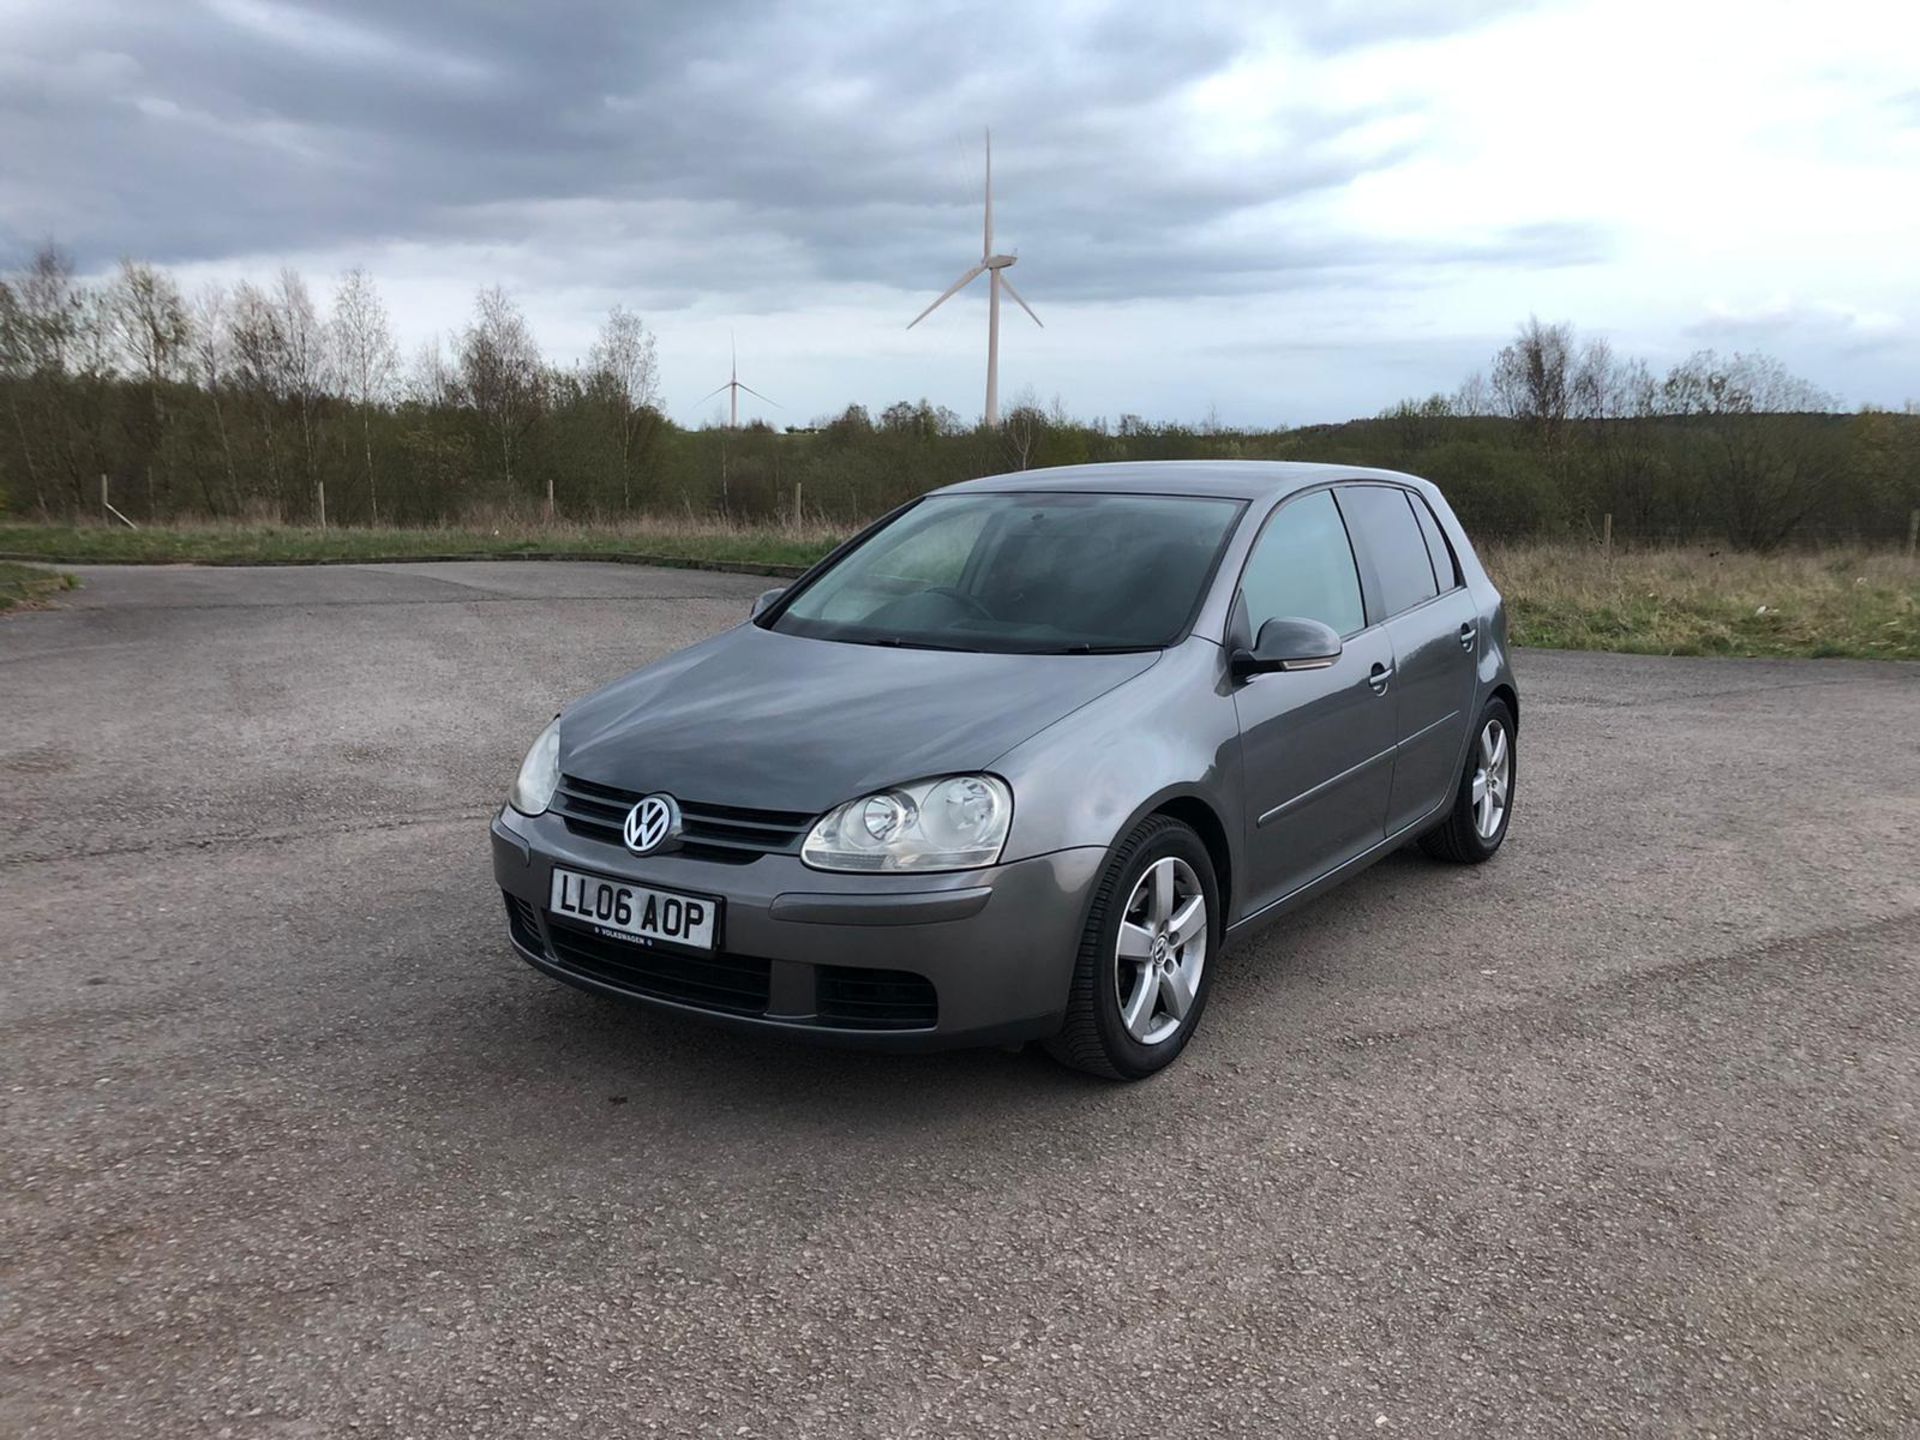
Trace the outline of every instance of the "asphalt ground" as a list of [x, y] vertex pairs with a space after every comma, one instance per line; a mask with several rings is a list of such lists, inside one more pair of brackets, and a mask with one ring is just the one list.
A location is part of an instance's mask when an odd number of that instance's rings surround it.
[[1223, 958], [1203, 1030], [1178, 1067], [1146, 1085], [1114, 1087], [1057, 1068], [1035, 1051], [878, 1058], [728, 1035], [573, 992], [514, 959], [489, 871], [486, 826], [526, 745], [559, 701], [741, 618], [759, 579], [617, 566], [480, 563], [309, 569], [89, 569], [58, 608], [0, 620], [0, 1435], [21, 1436], [1902, 1435], [1920, 1424], [1920, 667], [1522, 654], [1519, 807], [1502, 856], [1473, 871], [1402, 853]]

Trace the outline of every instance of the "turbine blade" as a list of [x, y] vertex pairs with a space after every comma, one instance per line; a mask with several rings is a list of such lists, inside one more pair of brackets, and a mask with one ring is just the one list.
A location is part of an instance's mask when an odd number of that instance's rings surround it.
[[1000, 283], [1006, 292], [1029, 316], [1037, 326], [1044, 328], [1044, 324], [1012, 285], [1004, 267], [1000, 273]]
[[911, 329], [953, 295], [986, 270], [985, 264], [977, 264], [966, 272], [952, 285], [905, 327]]
[[699, 404], [704, 403], [705, 399], [711, 398], [729, 389], [734, 382], [730, 381], [709, 392], [694, 403]]
[[737, 382], [739, 389], [757, 397], [769, 404], [773, 404], [780, 409], [785, 407], [774, 401], [742, 382]]

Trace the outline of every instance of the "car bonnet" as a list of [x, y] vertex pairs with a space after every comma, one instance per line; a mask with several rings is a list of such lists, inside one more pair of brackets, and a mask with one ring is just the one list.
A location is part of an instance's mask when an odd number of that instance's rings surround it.
[[815, 813], [869, 791], [930, 776], [986, 769], [1015, 745], [1154, 665], [1161, 652], [1096, 655], [979, 654], [860, 645], [792, 636], [744, 625], [627, 676], [579, 702], [562, 717], [561, 769], [573, 777], [636, 792], [663, 791], [696, 803]]

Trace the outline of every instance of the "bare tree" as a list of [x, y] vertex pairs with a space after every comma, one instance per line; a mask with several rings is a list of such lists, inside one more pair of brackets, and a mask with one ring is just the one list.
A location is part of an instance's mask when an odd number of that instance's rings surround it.
[[[42, 247], [6, 287], [8, 294], [0, 312], [0, 372], [21, 382], [8, 386], [9, 408], [38, 507], [47, 512], [47, 490], [60, 440], [64, 436], [72, 460], [72, 428], [65, 423], [64, 382], [70, 356], [85, 319], [86, 297], [73, 283], [71, 259], [51, 244]], [[79, 499], [77, 470], [74, 474], [75, 500]]]
[[1044, 438], [1049, 427], [1048, 417], [1041, 407], [1031, 385], [1022, 388], [1012, 406], [1001, 418], [1003, 441], [1009, 460], [1017, 471], [1030, 468], [1036, 448]]
[[1617, 419], [1656, 413], [1659, 387], [1643, 359], [1617, 357], [1607, 340], [1596, 338], [1582, 348], [1570, 387], [1570, 411], [1576, 419]]
[[89, 503], [93, 478], [107, 469], [112, 451], [113, 409], [109, 396], [123, 373], [123, 356], [116, 332], [113, 296], [108, 287], [74, 285], [69, 292], [69, 321], [60, 370], [41, 372], [42, 403], [64, 449], [66, 465], [76, 511]]
[[658, 368], [655, 341], [639, 317], [617, 305], [610, 312], [589, 355], [589, 388], [603, 393], [613, 406], [620, 449], [622, 512], [631, 509], [631, 477], [634, 457], [652, 437], [659, 420]]
[[480, 417], [501, 457], [503, 482], [511, 493], [515, 457], [539, 412], [542, 396], [542, 365], [539, 350], [522, 312], [498, 286], [482, 288], [477, 297], [475, 319], [461, 338], [459, 361], [461, 385], [465, 398]]
[[358, 266], [344, 276], [335, 297], [328, 333], [332, 374], [342, 397], [360, 411], [371, 523], [379, 525], [378, 490], [371, 433], [373, 410], [391, 400], [400, 362], [384, 306], [368, 273]]
[[15, 299], [21, 318], [29, 370], [51, 377], [67, 368], [71, 348], [79, 329], [84, 296], [73, 280], [73, 265], [70, 257], [53, 245], [42, 246], [14, 285]]
[[133, 372], [152, 387], [181, 378], [185, 371], [191, 331], [187, 308], [176, 283], [164, 272], [144, 263], [123, 259], [110, 294], [115, 332]]
[[1604, 339], [1594, 339], [1581, 352], [1571, 387], [1571, 407], [1587, 444], [1598, 485], [1602, 511], [1619, 515], [1627, 531], [1644, 536], [1653, 525], [1660, 474], [1659, 447], [1652, 424], [1659, 409], [1659, 386], [1643, 360], [1618, 358]]
[[1574, 358], [1574, 333], [1570, 324], [1545, 325], [1532, 316], [1509, 345], [1503, 348], [1494, 359], [1491, 384], [1495, 396], [1505, 414], [1528, 423], [1534, 430], [1542, 449], [1557, 472], [1565, 454], [1566, 425], [1571, 411]]
[[245, 280], [236, 287], [228, 317], [229, 352], [242, 389], [252, 401], [260, 423], [271, 492], [276, 508], [284, 504], [284, 489], [276, 442], [275, 413], [287, 397], [286, 380], [289, 367], [286, 358], [286, 343], [277, 309], [263, 292]]
[[0, 279], [0, 384], [5, 388], [9, 409], [29, 482], [33, 486], [35, 502], [43, 517], [47, 519], [47, 503], [35, 458], [34, 446], [20, 406], [20, 396], [32, 371], [32, 347], [25, 315], [10, 283]]
[[147, 437], [145, 475], [149, 516], [157, 513], [154, 489], [154, 469], [156, 457], [165, 472], [165, 440], [169, 418], [162, 387], [183, 377], [191, 330], [185, 304], [173, 279], [153, 266], [124, 258], [106, 297], [106, 312], [113, 332], [133, 374], [145, 383], [148, 394], [149, 433]]
[[1460, 417], [1480, 417], [1495, 414], [1492, 392], [1483, 372], [1475, 371], [1464, 380], [1456, 390], [1450, 402], [1452, 413]]
[[239, 487], [230, 434], [227, 427], [223, 392], [228, 384], [232, 358], [229, 305], [226, 289], [215, 281], [204, 286], [189, 304], [188, 367], [194, 382], [210, 397], [231, 503], [237, 508], [239, 501]]
[[1607, 392], [1615, 373], [1615, 362], [1611, 346], [1604, 338], [1594, 338], [1577, 353], [1570, 376], [1568, 404], [1570, 417], [1575, 420], [1589, 420], [1605, 414], [1608, 397]]
[[283, 393], [293, 402], [300, 424], [307, 486], [316, 499], [322, 525], [325, 521], [324, 481], [319, 477], [316, 460], [316, 437], [319, 402], [325, 392], [326, 358], [325, 333], [303, 278], [291, 267], [281, 268], [271, 300], [282, 339]]
[[428, 409], [446, 408], [459, 403], [460, 380], [446, 353], [441, 337], [437, 334], [417, 347], [405, 380], [405, 395], [414, 403]]
[[114, 298], [111, 290], [98, 287], [76, 286], [73, 295], [73, 321], [64, 359], [66, 372], [93, 381], [105, 381], [121, 376], [124, 356], [117, 332]]

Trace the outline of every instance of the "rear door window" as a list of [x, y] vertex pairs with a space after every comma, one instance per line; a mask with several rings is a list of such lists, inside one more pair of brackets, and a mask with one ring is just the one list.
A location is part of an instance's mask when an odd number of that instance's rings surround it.
[[1428, 547], [1406, 492], [1396, 487], [1373, 485], [1340, 486], [1339, 505], [1370, 558], [1380, 592], [1382, 612], [1375, 620], [1389, 618], [1437, 596], [1439, 589]]

